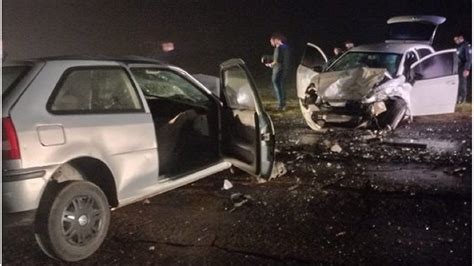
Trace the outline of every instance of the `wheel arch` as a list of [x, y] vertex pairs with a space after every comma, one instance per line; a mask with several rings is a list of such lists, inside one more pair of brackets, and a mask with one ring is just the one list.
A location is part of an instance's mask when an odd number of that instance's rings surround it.
[[111, 207], [118, 207], [118, 199], [116, 186], [114, 177], [108, 166], [102, 161], [96, 158], [90, 157], [80, 157], [71, 160], [61, 165], [52, 176], [52, 181], [59, 183], [77, 180], [85, 180], [93, 183], [99, 187], [104, 192]]

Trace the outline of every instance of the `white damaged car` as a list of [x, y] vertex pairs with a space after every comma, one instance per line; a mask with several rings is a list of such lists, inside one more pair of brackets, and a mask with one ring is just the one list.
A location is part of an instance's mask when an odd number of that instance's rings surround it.
[[452, 49], [435, 52], [431, 45], [438, 26], [447, 20], [443, 17], [433, 16], [397, 16], [389, 19], [389, 38], [385, 42], [354, 47], [329, 64], [327, 57], [317, 45], [308, 43], [303, 57], [297, 71], [297, 94], [303, 116], [308, 126], [314, 130], [321, 130], [333, 124], [348, 124], [361, 127], [369, 125], [387, 129], [395, 129], [402, 119], [414, 116], [449, 113], [454, 112], [456, 103], [458, 85], [456, 49]]

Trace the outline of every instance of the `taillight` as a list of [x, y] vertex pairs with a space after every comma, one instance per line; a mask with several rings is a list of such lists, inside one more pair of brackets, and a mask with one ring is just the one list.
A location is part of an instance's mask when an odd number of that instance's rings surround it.
[[13, 160], [20, 159], [20, 153], [18, 140], [16, 132], [12, 121], [10, 117], [6, 117], [8, 118], [2, 118], [2, 152], [3, 160]]

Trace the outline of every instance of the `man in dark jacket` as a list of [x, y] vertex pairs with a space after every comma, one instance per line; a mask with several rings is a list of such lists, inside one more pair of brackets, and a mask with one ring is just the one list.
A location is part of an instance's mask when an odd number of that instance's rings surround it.
[[269, 41], [274, 48], [273, 61], [269, 63], [265, 63], [265, 65], [272, 68], [272, 83], [278, 103], [278, 109], [283, 112], [286, 108], [286, 94], [284, 86], [285, 80], [287, 76], [290, 66], [290, 55], [289, 48], [286, 43], [286, 39], [285, 36], [279, 33], [274, 33]]
[[464, 40], [463, 34], [458, 34], [454, 37], [454, 41], [456, 45], [458, 60], [458, 68], [459, 82], [457, 103], [463, 103], [466, 101], [467, 93], [467, 78], [470, 73], [471, 64], [472, 60], [471, 56], [472, 52], [470, 44]]

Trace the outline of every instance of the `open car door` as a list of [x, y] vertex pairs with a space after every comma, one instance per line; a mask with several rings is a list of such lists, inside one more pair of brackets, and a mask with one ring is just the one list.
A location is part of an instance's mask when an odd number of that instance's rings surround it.
[[318, 73], [322, 71], [328, 61], [327, 57], [324, 53], [321, 48], [316, 45], [311, 43], [307, 43], [302, 59], [297, 69], [297, 75], [296, 79], [297, 87], [297, 95], [299, 99], [304, 99], [306, 90], [310, 84], [311, 79]]
[[221, 64], [220, 69], [221, 85], [221, 98], [224, 103], [221, 119], [222, 123], [222, 143], [221, 150], [224, 156], [236, 167], [256, 176], [269, 177], [273, 168], [275, 140], [273, 124], [269, 116], [265, 113], [260, 99], [258, 95], [254, 81], [244, 63], [241, 59], [231, 59]]
[[457, 98], [458, 86], [457, 63], [456, 49], [450, 49], [433, 53], [414, 63], [410, 68], [410, 80], [414, 81], [413, 87], [410, 96], [412, 115], [426, 115], [448, 113], [454, 112]]
[[446, 18], [438, 16], [398, 16], [390, 18], [387, 22], [389, 26], [389, 30], [386, 42], [403, 42], [410, 41], [421, 42], [429, 44], [432, 44], [434, 38], [439, 25], [445, 22]]

